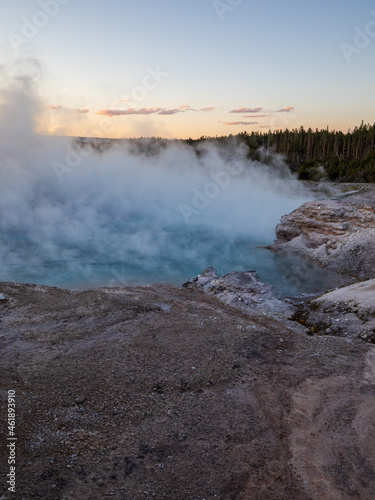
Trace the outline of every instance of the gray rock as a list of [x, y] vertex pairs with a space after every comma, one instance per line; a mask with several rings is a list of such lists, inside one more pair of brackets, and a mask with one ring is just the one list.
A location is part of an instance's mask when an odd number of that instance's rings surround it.
[[321, 296], [305, 303], [297, 313], [297, 319], [302, 319], [304, 325], [312, 329], [313, 332], [327, 335], [340, 336], [347, 336], [351, 338], [359, 338], [368, 342], [373, 342], [375, 338], [375, 279], [372, 279], [336, 289]]
[[215, 268], [209, 267], [199, 275], [183, 285], [185, 287], [199, 289], [206, 293], [214, 295], [222, 302], [233, 307], [253, 313], [263, 315], [268, 315], [289, 316], [293, 311], [292, 305], [274, 296], [272, 292], [272, 286], [261, 282], [256, 272], [252, 271], [244, 272], [234, 271], [222, 276], [218, 276]]

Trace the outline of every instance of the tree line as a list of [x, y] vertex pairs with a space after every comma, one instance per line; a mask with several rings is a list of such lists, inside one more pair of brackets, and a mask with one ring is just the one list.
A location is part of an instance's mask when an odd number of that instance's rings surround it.
[[301, 180], [322, 180], [322, 178], [338, 182], [375, 182], [375, 125], [366, 124], [362, 122], [360, 126], [346, 132], [325, 129], [305, 130], [301, 125], [300, 129], [267, 131], [269, 133], [259, 132], [243, 132], [235, 136], [234, 135], [213, 138], [204, 136], [197, 140], [189, 139], [184, 142], [193, 145], [205, 140], [223, 142], [236, 140], [247, 145], [249, 150], [249, 159], [267, 161], [267, 157], [277, 153], [283, 155], [292, 172], [296, 172]]

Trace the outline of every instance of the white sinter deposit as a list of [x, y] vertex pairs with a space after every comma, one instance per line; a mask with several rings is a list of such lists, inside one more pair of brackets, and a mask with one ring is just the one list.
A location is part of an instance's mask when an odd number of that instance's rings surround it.
[[275, 251], [295, 253], [303, 257], [313, 261], [333, 271], [363, 279], [369, 279], [375, 276], [374, 264], [375, 260], [375, 187], [365, 187], [355, 193], [342, 198], [316, 201], [305, 203], [289, 214], [282, 217], [280, 223], [276, 229], [276, 240], [274, 246]]

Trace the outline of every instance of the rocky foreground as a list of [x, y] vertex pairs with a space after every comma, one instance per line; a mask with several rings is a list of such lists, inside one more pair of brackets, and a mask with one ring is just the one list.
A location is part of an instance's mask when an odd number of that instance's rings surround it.
[[7, 492], [5, 480], [8, 471], [6, 441], [2, 442], [1, 455], [2, 499], [121, 499], [199, 500], [207, 499], [322, 500], [375, 499], [375, 352], [370, 344], [353, 335], [345, 335], [345, 322], [341, 336], [308, 334], [312, 327], [287, 318], [291, 314], [304, 313], [272, 297], [269, 286], [260, 284], [254, 273], [233, 273], [220, 278], [212, 268], [182, 288], [163, 286], [105, 289], [76, 292], [31, 285], [0, 283], [1, 421], [5, 427], [7, 390], [16, 390], [17, 494]]

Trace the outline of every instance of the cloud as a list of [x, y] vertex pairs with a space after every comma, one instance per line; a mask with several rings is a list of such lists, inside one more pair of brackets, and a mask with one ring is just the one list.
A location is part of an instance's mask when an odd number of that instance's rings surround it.
[[216, 108], [212, 107], [208, 107], [197, 109], [191, 108], [190, 106], [188, 107], [184, 106], [185, 109], [182, 111], [186, 111], [203, 112], [209, 112], [214, 110]]
[[89, 113], [89, 109], [82, 109], [76, 108], [74, 109], [70, 108], [66, 108], [62, 105], [46, 105], [47, 109], [54, 110], [54, 111], [61, 110], [74, 113], [77, 114], [85, 114]]
[[224, 125], [236, 126], [239, 125], [256, 125], [259, 123], [257, 122], [251, 122], [239, 121], [236, 121], [232, 122], [223, 122]]
[[260, 115], [255, 115], [243, 116], [243, 118], [259, 118], [268, 117], [271, 115], [267, 114], [264, 114]]
[[[115, 147], [98, 154], [93, 149], [77, 149], [76, 143], [60, 137], [39, 137], [40, 148], [25, 145], [25, 124], [23, 120], [26, 102], [17, 94], [8, 115], [0, 115], [0, 213], [0, 233], [2, 237], [0, 248], [0, 273], [3, 280], [44, 283], [65, 287], [114, 284], [121, 285], [124, 281], [143, 285], [160, 281], [179, 285], [213, 263], [224, 273], [234, 269], [248, 269], [251, 249], [257, 245], [264, 245], [274, 240], [274, 229], [282, 214], [290, 212], [310, 198], [301, 192], [303, 188], [290, 174], [287, 166], [270, 167], [248, 160], [248, 149], [237, 145], [202, 144], [197, 155], [195, 149], [172, 141], [155, 146], [154, 142], [140, 141], [135, 145], [127, 141], [116, 143]], [[217, 193], [206, 205], [195, 208], [196, 191], [202, 192], [224, 175], [231, 181], [220, 186], [215, 182]], [[67, 151], [80, 159], [76, 169], [65, 166]], [[50, 167], [59, 163], [63, 169], [60, 183]], [[10, 119], [15, 121], [11, 136], [4, 141], [3, 128], [7, 134]]]
[[111, 117], [116, 116], [139, 115], [148, 115], [157, 113], [163, 110], [161, 109], [163, 108], [142, 108], [138, 109], [134, 108], [130, 108], [126, 110], [117, 110], [105, 109], [97, 112], [96, 114]]
[[202, 112], [209, 112], [215, 109], [214, 107], [209, 107], [198, 109], [194, 109], [187, 105], [183, 105], [178, 108], [170, 109], [163, 109], [157, 114], [162, 115], [171, 115], [179, 113], [183, 113], [187, 111]]
[[242, 107], [242, 108], [235, 109], [230, 111], [230, 113], [258, 113], [262, 111], [263, 111], [264, 108], [261, 107], [251, 108]]
[[70, 111], [74, 112], [72, 113], [81, 114], [85, 114], [89, 113], [89, 109], [71, 109]]
[[158, 115], [172, 115], [183, 112], [181, 109], [164, 109], [159, 112], [158, 111]]
[[125, 110], [113, 109], [106, 109], [98, 111], [96, 114], [110, 117], [117, 116], [140, 115], [149, 115], [154, 114], [167, 116], [168, 115], [172, 115], [188, 111], [203, 112], [209, 112], [215, 109], [214, 107], [209, 107], [198, 109], [194, 109], [187, 105], [183, 105], [178, 108], [174, 108], [170, 109], [166, 108], [142, 108], [138, 109], [134, 108], [130, 108]]
[[293, 111], [296, 108], [292, 107], [287, 107], [276, 111], [276, 113], [289, 112]]
[[[273, 113], [287, 113], [293, 111], [295, 108], [291, 106], [290, 107], [286, 107], [275, 111], [271, 110], [265, 110], [265, 109], [261, 107], [249, 108], [244, 107], [236, 109], [230, 111], [230, 113], [239, 113], [244, 114], [249, 113], [254, 114], [262, 112]], [[259, 117], [259, 118], [269, 116], [269, 115], [264, 114], [262, 115], [257, 115], [256, 117]], [[245, 118], [255, 117], [256, 116], [243, 116]]]

